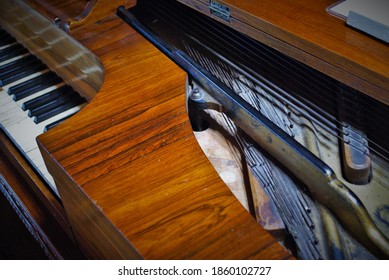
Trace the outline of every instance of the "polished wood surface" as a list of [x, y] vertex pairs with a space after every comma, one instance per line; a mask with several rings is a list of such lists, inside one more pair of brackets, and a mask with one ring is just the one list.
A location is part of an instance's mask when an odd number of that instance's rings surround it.
[[235, 0], [221, 0], [216, 1], [230, 8], [231, 20], [228, 22], [211, 15], [208, 6], [208, 0], [178, 0], [193, 8], [243, 32], [266, 44], [370, 96], [384, 103], [389, 105], [389, 45], [347, 26], [344, 21], [329, 14], [326, 9], [337, 0], [281, 0], [277, 1], [267, 0], [258, 1], [254, 0], [241, 1]]
[[51, 21], [54, 22], [62, 28], [70, 32], [75, 28], [83, 24], [92, 24], [110, 15], [115, 13], [118, 6], [130, 7], [136, 4], [136, 0], [90, 0], [86, 1], [74, 0], [67, 1], [59, 0], [26, 0], [30, 5], [44, 15]]
[[105, 70], [104, 84], [98, 94], [82, 111], [61, 125], [38, 137], [38, 142], [49, 169], [55, 179], [72, 228], [80, 245], [90, 258], [201, 259], [283, 259], [292, 258], [289, 252], [270, 236], [243, 207], [221, 180], [199, 147], [192, 132], [186, 110], [185, 92], [186, 74], [153, 46], [126, 24], [113, 15], [90, 25], [83, 25], [76, 28], [71, 34], [100, 58]]

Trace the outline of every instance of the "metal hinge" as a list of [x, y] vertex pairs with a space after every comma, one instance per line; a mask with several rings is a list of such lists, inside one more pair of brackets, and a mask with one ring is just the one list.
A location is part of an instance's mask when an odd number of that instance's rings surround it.
[[209, 3], [209, 7], [211, 14], [212, 14], [218, 17], [227, 21], [230, 21], [230, 17], [231, 15], [230, 10], [228, 7], [224, 6], [216, 1], [210, 0]]

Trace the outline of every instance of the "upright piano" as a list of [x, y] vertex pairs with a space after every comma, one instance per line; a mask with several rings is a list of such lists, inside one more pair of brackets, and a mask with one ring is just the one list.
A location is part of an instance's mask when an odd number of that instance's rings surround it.
[[106, 1], [14, 0], [1, 4], [0, 76], [1, 90], [1, 155], [0, 176], [2, 195], [48, 258], [133, 259], [386, 259], [389, 255], [389, 162], [388, 137], [389, 50], [386, 43], [346, 26], [343, 20], [328, 14], [327, 9], [334, 1], [240, 1], [170, 0]]

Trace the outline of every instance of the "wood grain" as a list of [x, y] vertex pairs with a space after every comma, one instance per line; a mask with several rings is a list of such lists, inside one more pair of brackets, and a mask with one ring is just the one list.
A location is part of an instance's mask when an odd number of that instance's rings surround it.
[[203, 13], [256, 39], [261, 42], [306, 64], [388, 105], [389, 101], [389, 48], [387, 44], [351, 28], [346, 26], [344, 21], [327, 13], [326, 9], [336, 1], [332, 0], [323, 0], [315, 1], [305, 0], [301, 1], [285, 0], [276, 1], [268, 0], [257, 1], [253, 0], [242, 1], [232, 0], [223, 0], [217, 1], [231, 9], [231, 21], [227, 22], [210, 14], [207, 0], [177, 0]]
[[69, 120], [39, 137], [38, 143], [50, 171], [55, 179], [71, 224], [78, 240], [84, 251], [90, 258], [200, 259], [281, 259], [293, 257], [261, 227], [255, 221], [223, 183], [199, 147], [192, 132], [186, 110], [185, 92], [186, 74], [147, 41], [114, 15], [91, 25], [82, 25], [71, 34], [100, 58], [105, 70], [105, 80], [99, 93], [83, 110]]
[[117, 7], [124, 6], [127, 8], [134, 6], [136, 4], [136, 0], [92, 0], [88, 1], [72, 0], [65, 1], [61, 0], [26, 0], [34, 9], [38, 11], [51, 21], [54, 22], [63, 29], [71, 33], [76, 28], [84, 24], [92, 24], [110, 15], [115, 14]]

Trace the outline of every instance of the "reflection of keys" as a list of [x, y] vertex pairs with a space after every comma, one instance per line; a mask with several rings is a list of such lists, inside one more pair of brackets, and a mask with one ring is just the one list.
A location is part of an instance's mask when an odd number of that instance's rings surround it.
[[52, 187], [56, 191], [54, 182], [47, 170], [42, 157], [36, 143], [36, 137], [45, 131], [57, 125], [77, 112], [86, 104], [85, 99], [76, 92], [69, 86], [65, 85], [61, 79], [53, 72], [52, 72], [40, 61], [19, 44], [10, 36], [2, 30], [0, 30], [0, 61], [0, 86], [2, 87], [0, 93], [0, 122], [3, 129], [27, 158], [36, 168], [38, 172], [42, 175]]

